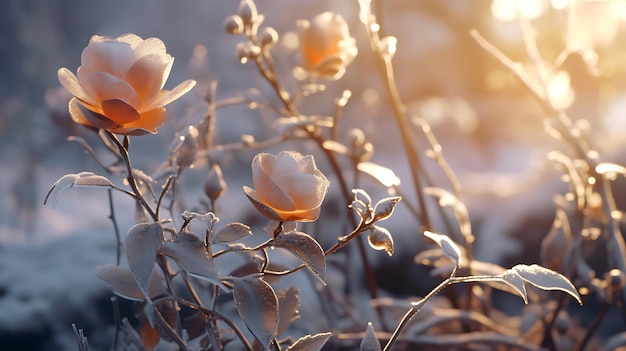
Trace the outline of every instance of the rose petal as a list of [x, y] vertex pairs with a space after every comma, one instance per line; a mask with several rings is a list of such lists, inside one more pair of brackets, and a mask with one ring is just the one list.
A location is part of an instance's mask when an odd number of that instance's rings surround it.
[[270, 219], [277, 221], [281, 221], [286, 220], [286, 217], [282, 218], [280, 214], [270, 207], [261, 202], [257, 195], [258, 195], [256, 191], [244, 185], [243, 189], [246, 195], [250, 201], [255, 207], [259, 212]]
[[85, 92], [99, 101], [117, 99], [122, 100], [133, 107], [134, 109], [139, 110], [141, 105], [141, 101], [137, 93], [130, 84], [119, 78], [109, 73], [100, 71], [94, 71], [85, 67], [78, 68], [78, 80]]
[[289, 194], [289, 196], [295, 204], [295, 209], [310, 209], [320, 206], [327, 191], [328, 183], [326, 179], [310, 174], [304, 174], [294, 174], [276, 177], [274, 181], [285, 193]]
[[88, 46], [83, 51], [81, 55], [81, 63], [83, 67], [86, 67], [94, 71], [103, 71], [108, 72], [120, 78], [132, 65], [136, 59], [135, 52], [129, 44], [124, 42], [114, 41], [110, 37], [93, 36]]
[[297, 160], [299, 170], [304, 173], [313, 174], [317, 169], [314, 159], [312, 155], [306, 155]]
[[261, 166], [257, 156], [253, 161], [252, 166], [253, 180], [258, 197], [263, 203], [277, 210], [290, 211], [296, 210], [295, 204], [288, 194], [280, 188], [264, 170]]
[[158, 38], [152, 37], [141, 41], [136, 47], [134, 47], [136, 53], [138, 58], [145, 56], [155, 54], [163, 57], [166, 61], [171, 59], [171, 57], [166, 51], [166, 47], [164, 43]]
[[114, 41], [129, 44], [131, 48], [136, 49], [144, 40], [140, 37], [136, 35], [131, 33], [127, 33], [120, 36], [114, 39]]
[[282, 152], [277, 155], [276, 159], [271, 168], [264, 167], [264, 169], [271, 177], [275, 177], [285, 175], [296, 174], [300, 173], [300, 171], [296, 157], [303, 155], [286, 152]]
[[63, 87], [67, 90], [73, 95], [83, 101], [92, 105], [99, 105], [99, 103], [91, 96], [86, 92], [80, 84], [77, 77], [69, 70], [66, 68], [60, 68], [57, 73], [59, 81]]
[[124, 125], [129, 123], [135, 121], [139, 120], [141, 116], [132, 106], [121, 100], [117, 99], [108, 100], [102, 101], [102, 108], [105, 116], [115, 122], [119, 125]]
[[171, 68], [172, 59], [169, 62], [164, 60], [163, 56], [151, 54], [141, 58], [134, 64], [129, 69], [124, 76], [124, 80], [130, 84], [139, 96], [141, 101], [144, 102], [150, 101], [153, 97], [159, 93], [167, 77]]
[[180, 84], [171, 91], [164, 90], [149, 102], [142, 109], [150, 110], [158, 107], [162, 107], [167, 105], [177, 99], [181, 96], [190, 91], [195, 85], [197, 81], [190, 79]]
[[72, 98], [69, 103], [68, 108], [71, 117], [74, 122], [85, 125], [101, 129], [109, 129], [118, 125], [113, 121], [104, 116], [90, 110], [76, 98]]
[[281, 211], [279, 214], [284, 221], [293, 221], [308, 222], [317, 220], [321, 212], [321, 206], [313, 209], [308, 210], [288, 211]]
[[[167, 114], [165, 108], [159, 108], [154, 110], [142, 113], [140, 119], [136, 121], [117, 128], [115, 132], [119, 134], [135, 135], [139, 135], [149, 133], [154, 134], [157, 132], [157, 128], [163, 124], [166, 118]], [[141, 134], [134, 134], [135, 132]]]

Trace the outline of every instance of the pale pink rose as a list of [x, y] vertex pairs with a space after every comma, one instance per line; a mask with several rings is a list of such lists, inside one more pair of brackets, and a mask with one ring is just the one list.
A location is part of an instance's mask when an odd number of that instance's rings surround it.
[[279, 221], [314, 221], [319, 217], [321, 204], [328, 190], [329, 182], [316, 166], [312, 155], [304, 156], [296, 151], [283, 151], [276, 155], [265, 153], [257, 154], [252, 162], [253, 182], [256, 190], [244, 186], [245, 193], [256, 208], [268, 218]]
[[354, 38], [350, 36], [348, 25], [344, 19], [338, 14], [331, 12], [324, 12], [314, 17], [311, 21], [303, 20], [298, 21], [301, 59], [302, 59], [302, 68], [310, 73], [316, 74], [331, 79], [338, 79], [344, 74], [346, 66], [350, 64], [356, 56], [358, 52]]
[[159, 38], [151, 38], [144, 40], [135, 34], [126, 34], [114, 39], [109, 37], [94, 35], [81, 55], [81, 64], [76, 75], [66, 68], [58, 69], [58, 80], [74, 96], [69, 103], [69, 111], [72, 119], [77, 123], [125, 135], [139, 135], [147, 133], [156, 133], [158, 127], [165, 121], [166, 111], [164, 107], [192, 89], [195, 84], [195, 80], [187, 80], [170, 91], [162, 89], [170, 73], [174, 58], [167, 53], [164, 43]]

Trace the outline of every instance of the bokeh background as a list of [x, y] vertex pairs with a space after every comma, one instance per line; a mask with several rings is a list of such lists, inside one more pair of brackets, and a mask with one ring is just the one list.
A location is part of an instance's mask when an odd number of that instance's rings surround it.
[[[85, 329], [95, 350], [106, 349], [111, 325], [110, 291], [95, 277], [94, 266], [115, 261], [115, 246], [105, 192], [83, 189], [66, 191], [55, 209], [42, 204], [49, 187], [64, 174], [101, 169], [76, 143], [66, 141], [71, 134], [83, 137], [99, 151], [96, 137], [70, 120], [65, 109], [70, 96], [60, 87], [55, 73], [62, 66], [74, 71], [80, 64], [80, 54], [93, 34], [115, 36], [128, 33], [161, 38], [176, 61], [166, 88], [190, 78], [198, 80], [198, 88], [168, 108], [172, 116], [157, 135], [133, 139], [136, 167], [153, 171], [163, 162], [175, 134], [202, 116], [204, 98], [210, 81], [218, 81], [218, 99], [254, 92], [272, 102], [272, 92], [252, 66], [239, 64], [234, 51], [239, 38], [224, 33], [223, 19], [237, 10], [239, 1], [207, 0], [110, 0], [4, 0], [0, 7], [0, 349], [56, 350], [73, 348], [71, 322]], [[410, 113], [429, 121], [462, 185], [477, 239], [477, 258], [504, 265], [538, 262], [538, 244], [550, 227], [554, 211], [552, 196], [567, 189], [545, 154], [561, 145], [545, 134], [543, 122], [545, 114], [510, 72], [482, 49], [468, 34], [474, 28], [512, 59], [531, 67], [517, 16], [521, 15], [536, 31], [537, 44], [544, 60], [568, 73], [575, 99], [568, 111], [573, 118], [587, 120], [590, 141], [606, 161], [623, 162], [626, 158], [625, 32], [626, 1], [529, 1], [501, 0], [395, 0], [373, 2], [384, 35], [395, 35], [399, 41], [394, 63], [399, 91]], [[302, 101], [304, 111], [315, 115], [333, 114], [333, 99], [345, 89], [353, 91], [340, 130], [346, 134], [357, 125], [375, 145], [374, 161], [394, 170], [410, 189], [409, 175], [386, 99], [358, 15], [358, 1], [258, 0], [256, 4], [266, 18], [264, 23], [275, 28], [282, 37], [274, 51], [285, 87], [295, 90], [300, 83], [290, 75], [297, 62], [296, 19], [307, 19], [328, 9], [339, 13], [348, 21], [360, 52], [342, 80], [328, 84], [326, 91]], [[384, 288], [397, 295], [423, 294], [428, 288], [418, 284], [412, 257], [425, 247], [417, 232], [418, 225], [403, 209], [387, 223], [398, 245], [393, 259], [374, 252]], [[226, 158], [224, 171], [229, 188], [218, 214], [225, 221], [260, 222], [242, 195], [240, 184], [250, 184], [249, 163], [254, 152], [242, 151]], [[239, 106], [218, 112], [218, 143], [236, 142], [243, 133], [262, 139], [271, 133], [272, 113]], [[132, 204], [119, 198], [118, 217], [123, 232], [132, 224]], [[201, 170], [189, 176], [188, 202], [196, 201], [204, 176]], [[560, 53], [565, 49], [582, 53], [561, 65]], [[323, 212], [330, 220], [339, 210], [330, 203]], [[375, 195], [385, 195], [373, 182], [363, 185]], [[307, 151], [309, 146], [292, 143], [287, 146]], [[623, 192], [616, 192], [617, 202], [624, 204]], [[576, 11], [566, 9], [574, 4]]]

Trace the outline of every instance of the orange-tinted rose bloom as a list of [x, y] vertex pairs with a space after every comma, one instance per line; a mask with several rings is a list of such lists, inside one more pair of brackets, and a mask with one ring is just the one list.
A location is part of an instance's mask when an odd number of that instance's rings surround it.
[[304, 20], [298, 21], [302, 67], [306, 71], [331, 79], [338, 79], [344, 74], [346, 66], [352, 62], [358, 52], [354, 38], [350, 36], [348, 25], [344, 19], [339, 15], [332, 12], [325, 12], [316, 16], [310, 21]]
[[195, 80], [187, 80], [170, 91], [162, 89], [169, 75], [174, 59], [166, 51], [164, 43], [158, 38], [143, 39], [133, 34], [126, 34], [116, 38], [94, 35], [81, 55], [81, 65], [75, 75], [65, 67], [58, 70], [58, 80], [74, 96], [69, 103], [69, 111], [72, 119], [77, 123], [125, 135], [139, 135], [147, 133], [156, 133], [158, 127], [165, 121], [166, 113], [165, 106], [189, 91], [195, 84]]
[[253, 182], [256, 190], [244, 186], [244, 191], [250, 200], [261, 213], [271, 219], [279, 221], [314, 221], [319, 217], [321, 204], [328, 190], [329, 182], [316, 166], [312, 155], [305, 156], [294, 151], [283, 151], [277, 155], [262, 153], [255, 156], [252, 163]]

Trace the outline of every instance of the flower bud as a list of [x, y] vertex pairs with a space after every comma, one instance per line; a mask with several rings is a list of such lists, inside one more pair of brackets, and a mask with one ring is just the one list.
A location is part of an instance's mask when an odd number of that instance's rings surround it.
[[227, 189], [227, 185], [223, 178], [222, 172], [220, 166], [214, 166], [212, 171], [209, 176], [204, 185], [204, 191], [213, 204], [217, 198], [221, 197]]
[[258, 12], [256, 7], [253, 1], [249, 0], [242, 0], [238, 9], [238, 13], [241, 18], [244, 25], [249, 26], [256, 22], [258, 16]]
[[274, 28], [270, 27], [265, 27], [262, 31], [259, 36], [259, 40], [262, 46], [265, 47], [269, 48], [276, 44], [278, 40], [278, 34]]
[[227, 33], [232, 34], [240, 34], [243, 32], [244, 24], [243, 26], [243, 21], [240, 16], [236, 15], [232, 15], [228, 17], [227, 17], [224, 22], [224, 26], [226, 30]]

